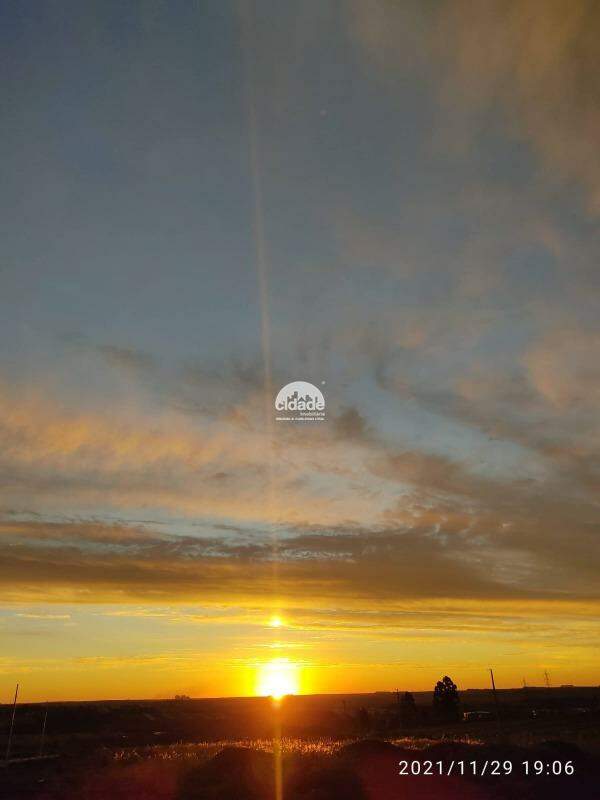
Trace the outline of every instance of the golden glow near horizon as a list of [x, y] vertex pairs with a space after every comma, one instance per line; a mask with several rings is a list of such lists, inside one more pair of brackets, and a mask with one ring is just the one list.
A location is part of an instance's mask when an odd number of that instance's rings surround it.
[[297, 665], [285, 658], [276, 658], [261, 665], [258, 670], [257, 681], [257, 688], [256, 693], [260, 696], [270, 696], [275, 700], [279, 700], [286, 695], [299, 693], [299, 677]]

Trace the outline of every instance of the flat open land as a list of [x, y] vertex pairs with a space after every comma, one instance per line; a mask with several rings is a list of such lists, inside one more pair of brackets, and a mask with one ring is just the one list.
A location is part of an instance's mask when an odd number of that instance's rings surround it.
[[[281, 788], [284, 800], [381, 800], [423, 798], [551, 800], [562, 798], [590, 800], [600, 797], [600, 725], [595, 688], [584, 689], [508, 691], [501, 693], [500, 719], [442, 724], [429, 718], [430, 694], [415, 694], [420, 716], [408, 729], [397, 721], [394, 694], [287, 697], [278, 705], [264, 698], [156, 701], [126, 701], [50, 704], [42, 755], [48, 758], [36, 759], [42, 746], [40, 728], [44, 705], [18, 706], [11, 763], [0, 768], [3, 800], [196, 800], [271, 800]], [[487, 710], [490, 700], [488, 692], [462, 692], [463, 709]], [[5, 748], [9, 706], [0, 707], [1, 745]], [[369, 729], [359, 730], [359, 709], [367, 710]]]

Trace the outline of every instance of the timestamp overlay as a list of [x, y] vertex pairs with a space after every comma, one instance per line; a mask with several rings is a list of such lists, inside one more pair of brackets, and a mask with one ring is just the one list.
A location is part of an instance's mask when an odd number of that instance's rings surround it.
[[576, 766], [573, 760], [550, 759], [546, 760], [478, 759], [467, 760], [463, 759], [435, 760], [403, 759], [398, 762], [398, 776], [434, 776], [495, 777], [517, 775], [526, 776], [573, 776], [576, 771]]
[[390, 798], [422, 798], [473, 800], [564, 800], [600, 800], [600, 766], [594, 752], [563, 741], [549, 740], [529, 745], [517, 745], [508, 743], [478, 744], [450, 740], [429, 745], [422, 749], [400, 747], [396, 753], [388, 752], [386, 787]]

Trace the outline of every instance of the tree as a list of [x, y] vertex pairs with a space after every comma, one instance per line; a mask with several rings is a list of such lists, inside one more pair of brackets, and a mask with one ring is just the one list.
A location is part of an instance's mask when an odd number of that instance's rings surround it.
[[434, 689], [433, 700], [433, 707], [435, 715], [438, 719], [449, 722], [458, 720], [460, 716], [459, 705], [459, 695], [457, 687], [449, 676], [444, 676], [442, 680], [438, 681]]
[[409, 692], [405, 692], [400, 702], [400, 719], [402, 726], [409, 726], [415, 723], [417, 716], [417, 710], [415, 701], [413, 695]]

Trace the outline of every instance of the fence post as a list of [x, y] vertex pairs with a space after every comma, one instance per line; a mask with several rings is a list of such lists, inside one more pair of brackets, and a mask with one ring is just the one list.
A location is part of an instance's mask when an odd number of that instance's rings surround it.
[[10, 757], [10, 753], [12, 740], [13, 730], [15, 718], [16, 708], [19, 686], [18, 682], [15, 691], [11, 720], [8, 739], [6, 752], [5, 757], [5, 761], [8, 762]]

